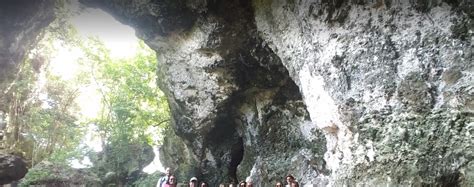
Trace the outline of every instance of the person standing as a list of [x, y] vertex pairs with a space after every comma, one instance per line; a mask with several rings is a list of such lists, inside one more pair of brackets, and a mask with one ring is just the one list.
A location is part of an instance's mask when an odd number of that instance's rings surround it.
[[247, 177], [245, 181], [246, 183], [246, 187], [253, 187], [253, 181], [251, 177], [249, 177], [251, 176]]
[[286, 179], [287, 184], [286, 187], [291, 187], [291, 185], [294, 181], [295, 183], [295, 179], [292, 175], [288, 175], [285, 177]]
[[165, 187], [165, 183], [166, 185], [169, 181], [169, 177], [171, 176], [171, 168], [167, 167], [165, 171], [165, 176], [164, 176], [159, 179], [157, 184], [156, 187]]
[[299, 183], [297, 181], [293, 181], [291, 184], [291, 187], [299, 187]]
[[189, 187], [198, 187], [198, 179], [196, 177], [192, 177], [189, 182]]
[[168, 182], [163, 186], [165, 187], [176, 187], [177, 185], [177, 178], [176, 180], [175, 176], [171, 175], [172, 176], [169, 176]]

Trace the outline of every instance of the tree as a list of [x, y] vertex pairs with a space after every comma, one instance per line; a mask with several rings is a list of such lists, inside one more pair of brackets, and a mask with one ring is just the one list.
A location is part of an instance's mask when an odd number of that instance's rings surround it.
[[[56, 155], [56, 159], [66, 161], [65, 157], [60, 158], [59, 155], [63, 155], [67, 152], [71, 152], [78, 146], [82, 133], [81, 126], [77, 123], [78, 117], [76, 114], [78, 110], [75, 100], [79, 93], [77, 86], [63, 80], [47, 71], [47, 63], [37, 70], [32, 60], [28, 60], [22, 66], [17, 78], [12, 84], [8, 92], [4, 94], [2, 100], [7, 102], [8, 108], [4, 108], [7, 112], [8, 117], [5, 138], [5, 149], [9, 152], [14, 152], [22, 154], [33, 165], [46, 158]], [[38, 79], [44, 75], [46, 81], [42, 82]]]
[[[134, 172], [140, 171], [147, 164], [153, 159], [143, 153], [150, 153], [151, 148], [146, 146], [157, 144], [152, 139], [152, 134], [161, 134], [161, 132], [150, 132], [149, 129], [154, 126], [163, 129], [168, 125], [169, 117], [169, 109], [165, 96], [158, 88], [156, 84], [156, 57], [154, 51], [146, 47], [142, 41], [140, 44], [140, 48], [134, 57], [126, 59], [112, 59], [103, 43], [96, 39], [90, 39], [85, 44], [83, 48], [87, 57], [84, 63], [90, 63], [92, 79], [97, 84], [102, 95], [102, 113], [94, 122], [98, 127], [105, 141], [104, 152], [97, 155], [94, 164], [98, 171], [102, 172], [102, 177], [113, 170], [116, 180], [114, 182], [120, 185], [126, 182], [127, 178]], [[133, 160], [138, 160], [136, 165], [132, 165], [128, 164]]]
[[50, 61], [60, 47], [69, 46], [78, 46], [80, 41], [74, 28], [65, 21], [69, 16], [66, 16], [63, 0], [56, 1], [56, 11], [58, 17], [45, 31], [41, 36], [35, 48], [30, 51], [27, 58], [20, 66], [20, 70], [16, 74], [14, 80], [6, 85], [0, 85], [4, 89], [0, 95], [0, 122], [5, 128], [5, 135], [0, 138], [2, 144], [0, 151], [11, 152], [24, 156], [31, 166], [46, 158], [64, 162], [71, 157], [71, 153], [75, 152], [76, 148], [80, 141], [82, 134], [82, 127], [77, 120], [81, 117], [77, 115], [78, 108], [75, 100], [79, 93], [78, 89], [83, 80], [78, 77], [72, 81], [65, 81], [49, 72]]
[[[87, 153], [78, 149], [88, 124], [96, 125], [103, 141], [103, 152], [97, 153], [89, 152], [94, 164], [94, 168], [98, 175], [104, 177], [111, 171], [115, 172], [116, 179], [112, 182], [120, 185], [140, 173], [142, 168], [153, 160], [153, 152], [150, 146], [159, 143], [152, 138], [158, 134], [162, 134], [163, 129], [167, 128], [169, 120], [169, 110], [166, 98], [156, 85], [156, 53], [141, 42], [137, 54], [133, 57], [125, 59], [113, 59], [104, 44], [98, 39], [90, 39], [84, 40], [76, 34], [75, 30], [66, 19], [70, 16], [64, 8], [63, 0], [59, 0], [57, 14], [63, 19], [57, 19], [50, 25], [35, 49], [30, 52], [30, 57], [22, 65], [13, 82], [8, 85], [0, 85], [6, 88], [0, 96], [0, 127], [6, 126], [6, 132], [2, 147], [10, 152], [16, 152], [21, 154], [29, 161], [32, 166], [44, 160], [54, 161], [54, 163], [67, 164], [70, 159], [86, 156]], [[60, 48], [81, 49], [84, 57], [78, 61], [84, 71], [80, 72], [72, 79], [66, 80], [50, 71], [51, 60]], [[100, 114], [95, 119], [88, 119], [80, 114], [80, 108], [77, 100], [81, 93], [80, 88], [95, 84], [101, 96]], [[156, 130], [149, 130], [154, 126]]]

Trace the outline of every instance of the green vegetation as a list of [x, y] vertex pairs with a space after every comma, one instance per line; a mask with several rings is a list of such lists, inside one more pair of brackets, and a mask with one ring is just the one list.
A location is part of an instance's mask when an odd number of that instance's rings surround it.
[[148, 175], [146, 175], [140, 178], [131, 185], [134, 186], [141, 187], [152, 186], [156, 186], [157, 183], [160, 177], [161, 177], [165, 174], [159, 172], [155, 172], [155, 173]]
[[33, 165], [46, 158], [60, 162], [64, 162], [76, 148], [80, 141], [82, 135], [81, 124], [77, 123], [79, 117], [75, 114], [78, 110], [77, 105], [74, 101], [79, 93], [78, 91], [79, 85], [67, 82], [54, 75], [48, 69], [50, 59], [46, 56], [33, 56], [33, 58], [27, 60], [22, 64], [21, 69], [16, 76], [16, 78], [0, 98], [1, 106], [0, 111], [6, 114], [5, 117], [6, 125], [3, 150], [7, 152], [12, 152], [23, 156]]
[[92, 81], [102, 85], [99, 89], [102, 96], [102, 109], [100, 115], [93, 121], [98, 127], [105, 144], [103, 153], [93, 156], [94, 168], [100, 176], [105, 176], [109, 173], [114, 172], [114, 177], [107, 179], [113, 181], [113, 183], [122, 184], [129, 178], [144, 167], [153, 160], [153, 153], [150, 146], [158, 143], [153, 140], [152, 135], [162, 132], [149, 132], [150, 127], [157, 127], [158, 130], [166, 128], [169, 120], [169, 111], [166, 99], [164, 95], [157, 87], [155, 82], [156, 76], [156, 57], [154, 52], [141, 43], [139, 52], [132, 59], [111, 59], [108, 51], [102, 43], [96, 39], [89, 39], [83, 48], [87, 57], [85, 62], [91, 69]]
[[50, 186], [56, 185], [57, 186], [65, 186], [78, 185], [80, 184], [88, 186], [100, 186], [101, 182], [99, 178], [92, 172], [79, 169], [74, 169], [67, 165], [63, 164], [54, 164], [51, 162], [44, 161], [34, 166], [36, 167], [30, 169], [25, 178], [21, 181], [20, 186], [24, 186], [35, 185], [47, 184]]
[[130, 59], [111, 59], [108, 51], [102, 43], [96, 39], [91, 39], [85, 45], [83, 49], [86, 53], [88, 66], [92, 67], [89, 73], [91, 73], [93, 82], [100, 84], [99, 90], [102, 95], [102, 106], [101, 115], [94, 121], [98, 126], [104, 137], [108, 143], [120, 141], [124, 140], [146, 142], [153, 145], [150, 132], [146, 130], [153, 126], [165, 128], [169, 119], [169, 111], [166, 99], [164, 95], [156, 86], [156, 57], [154, 52], [150, 49], [146, 47], [144, 43], [140, 43], [140, 48], [136, 55]]
[[[52, 23], [35, 49], [31, 50], [29, 57], [22, 65], [14, 81], [0, 85], [4, 92], [0, 96], [0, 124], [5, 123], [5, 136], [1, 144], [0, 151], [10, 152], [24, 156], [32, 168], [23, 181], [23, 185], [47, 183], [49, 181], [62, 182], [72, 179], [61, 174], [80, 170], [70, 168], [68, 164], [75, 159], [90, 158], [94, 166], [87, 171], [98, 179], [100, 183], [116, 185], [130, 184], [144, 176], [141, 170], [153, 160], [154, 156], [152, 146], [161, 143], [160, 135], [169, 124], [169, 110], [166, 98], [156, 84], [156, 53], [141, 42], [135, 56], [124, 59], [115, 59], [111, 57], [110, 52], [98, 38], [83, 39], [79, 37], [73, 27], [62, 19]], [[79, 50], [82, 57], [78, 59], [74, 77], [66, 79], [54, 72], [52, 60], [60, 49]], [[92, 118], [83, 114], [82, 102], [90, 102], [80, 98], [85, 88], [95, 88], [99, 96], [101, 102], [89, 104], [99, 107], [99, 114]], [[103, 151], [98, 153], [83, 147], [84, 138], [90, 125], [97, 127], [96, 135], [101, 137]], [[48, 163], [46, 168], [43, 163]]]

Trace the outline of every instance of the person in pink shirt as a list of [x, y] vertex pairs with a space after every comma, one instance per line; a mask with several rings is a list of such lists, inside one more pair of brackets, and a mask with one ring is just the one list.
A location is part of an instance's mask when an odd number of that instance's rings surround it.
[[176, 187], [177, 185], [177, 181], [175, 176], [171, 175], [168, 180], [168, 182], [163, 186], [166, 187]]

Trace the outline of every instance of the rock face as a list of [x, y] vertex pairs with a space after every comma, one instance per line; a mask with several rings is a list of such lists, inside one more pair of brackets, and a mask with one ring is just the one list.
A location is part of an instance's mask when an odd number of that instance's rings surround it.
[[18, 65], [24, 60], [25, 55], [35, 42], [42, 29], [49, 25], [54, 19], [54, 0], [39, 0], [35, 1], [23, 0], [4, 0], [0, 2], [0, 23], [1, 27], [0, 34], [0, 84], [4, 81], [9, 81], [16, 72]]
[[[81, 0], [85, 4], [106, 10], [119, 20], [136, 28], [138, 36], [158, 52], [160, 87], [166, 92], [173, 115], [173, 124], [162, 150], [162, 159], [165, 165], [176, 168], [181, 182], [194, 175], [214, 185], [221, 182], [243, 180], [245, 176], [252, 176], [255, 184], [274, 183], [288, 173], [295, 175], [302, 184], [337, 185], [363, 185], [374, 186], [387, 184], [453, 186], [474, 186], [474, 122], [473, 3], [468, 0], [414, 0], [409, 2], [388, 0], [303, 0], [299, 1], [287, 0], [143, 0], [139, 1], [119, 0]], [[2, 38], [2, 50], [11, 43]]]
[[182, 181], [195, 175], [212, 183], [243, 180], [245, 176], [252, 176], [256, 184], [274, 183], [288, 173], [293, 173], [304, 184], [334, 185], [351, 184], [379, 185], [388, 184], [453, 186], [473, 184], [474, 131], [473, 43], [473, 5], [471, 1], [403, 1], [381, 0], [374, 1], [318, 0], [291, 1], [287, 0], [222, 1], [210, 0], [188, 1], [184, 0], [142, 1], [128, 1], [122, 0], [102, 1], [82, 0], [83, 3], [101, 8], [109, 12], [119, 20], [136, 28], [138, 36], [158, 52], [160, 84], [168, 96], [173, 116], [173, 129], [169, 134], [162, 149], [162, 161], [168, 166], [175, 167]]
[[158, 52], [160, 85], [168, 96], [173, 116], [173, 131], [166, 140], [161, 152], [165, 165], [176, 168], [180, 182], [194, 175], [213, 184], [242, 180], [249, 175], [254, 176], [255, 183], [269, 183], [291, 172], [307, 181], [317, 181], [321, 173], [329, 174], [323, 159], [326, 142], [320, 131], [313, 126], [299, 90], [280, 59], [258, 34], [251, 2], [239, 1], [195, 1], [171, 1], [81, 1], [87, 4], [105, 9], [120, 20], [137, 28], [137, 35]]
[[326, 166], [331, 172], [330, 176], [333, 183], [361, 183], [371, 185], [387, 183], [412, 185], [433, 184], [444, 186], [452, 186], [456, 184], [472, 184], [472, 160], [474, 155], [473, 114], [474, 109], [473, 52], [473, 4], [466, 1], [455, 4], [448, 2], [422, 1], [406, 2], [386, 1], [350, 3], [346, 1], [301, 1], [297, 3], [288, 1], [255, 1], [255, 20], [260, 34], [282, 60], [300, 89], [315, 128], [322, 129], [327, 141]]
[[[473, 108], [472, 75], [472, 35], [466, 38], [456, 34], [456, 28], [466, 26], [472, 28], [472, 19], [456, 14], [456, 8], [443, 4], [425, 9], [411, 4], [394, 3], [377, 5], [372, 3], [350, 4], [344, 1], [337, 5], [323, 2], [319, 3], [309, 1], [293, 4], [282, 1], [260, 1], [255, 3], [256, 11], [256, 23], [262, 36], [282, 60], [300, 89], [312, 120], [317, 128], [322, 129], [326, 137], [328, 150], [324, 157], [334, 182], [364, 183], [373, 185], [391, 181], [396, 184], [437, 184], [450, 186], [462, 178], [464, 168], [472, 172], [472, 166], [468, 166], [473, 154], [472, 115]], [[451, 84], [444, 79], [450, 73], [451, 69], [459, 73]], [[464, 7], [469, 5], [463, 4], [458, 7]]]
[[19, 157], [13, 155], [0, 153], [0, 185], [3, 184], [7, 184], [13, 181], [19, 180], [20, 179], [24, 177], [28, 170], [25, 161]]

